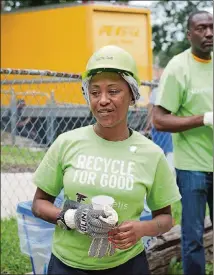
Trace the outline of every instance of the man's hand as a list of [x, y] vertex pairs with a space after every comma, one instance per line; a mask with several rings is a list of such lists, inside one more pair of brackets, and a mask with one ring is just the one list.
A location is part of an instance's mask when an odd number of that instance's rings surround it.
[[117, 227], [113, 229], [109, 232], [109, 241], [116, 245], [114, 246], [119, 249], [127, 249], [131, 247], [137, 243], [144, 235], [143, 230], [143, 222], [139, 221], [128, 221], [124, 222]]

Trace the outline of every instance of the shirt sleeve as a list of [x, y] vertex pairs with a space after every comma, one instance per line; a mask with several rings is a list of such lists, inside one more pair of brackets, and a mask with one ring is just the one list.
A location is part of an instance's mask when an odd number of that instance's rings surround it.
[[154, 181], [150, 189], [147, 194], [147, 202], [149, 207], [152, 211], [160, 209], [172, 204], [173, 203], [181, 199], [181, 194], [180, 196], [179, 190], [176, 183], [176, 178], [171, 169], [164, 154], [162, 152], [159, 162], [158, 162], [155, 174]]
[[160, 79], [160, 81], [157, 95], [156, 99], [155, 104], [161, 106], [166, 109], [172, 113], [176, 114], [182, 104], [182, 100], [184, 91], [184, 84], [183, 75], [182, 69], [178, 67], [179, 65], [173, 60], [171, 60], [168, 64], [163, 73]]
[[33, 179], [34, 184], [45, 192], [53, 196], [58, 196], [63, 187], [63, 173], [61, 159], [61, 153], [62, 147], [60, 135], [53, 143], [48, 150], [36, 171], [35, 171]]

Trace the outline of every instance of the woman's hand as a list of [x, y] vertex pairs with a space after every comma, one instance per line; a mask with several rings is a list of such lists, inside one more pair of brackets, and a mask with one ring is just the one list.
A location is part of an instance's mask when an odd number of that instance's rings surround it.
[[116, 248], [121, 249], [127, 249], [131, 247], [137, 243], [143, 236], [157, 236], [164, 233], [168, 231], [172, 228], [173, 224], [173, 220], [171, 214], [171, 207], [170, 205], [160, 209], [151, 212], [154, 219], [146, 221], [126, 221], [122, 223], [118, 226], [113, 229], [109, 232], [109, 240], [114, 244]]
[[115, 248], [122, 249], [127, 249], [131, 247], [137, 243], [144, 235], [143, 230], [143, 222], [139, 221], [126, 221], [124, 222], [109, 232], [109, 241], [112, 242], [115, 246]]

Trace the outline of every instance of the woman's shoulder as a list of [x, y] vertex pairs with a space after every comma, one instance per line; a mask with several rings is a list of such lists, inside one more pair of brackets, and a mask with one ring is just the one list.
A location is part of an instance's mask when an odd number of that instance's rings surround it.
[[60, 134], [57, 138], [55, 142], [60, 144], [63, 145], [70, 144], [76, 141], [78, 141], [85, 140], [87, 137], [89, 133], [90, 129], [91, 126], [89, 125], [90, 126], [86, 126], [78, 128], [68, 131], [65, 132]]

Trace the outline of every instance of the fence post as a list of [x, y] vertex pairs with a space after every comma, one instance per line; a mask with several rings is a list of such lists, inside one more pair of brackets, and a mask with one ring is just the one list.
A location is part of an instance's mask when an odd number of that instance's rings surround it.
[[11, 107], [10, 105], [11, 113], [11, 137], [12, 145], [15, 145], [16, 141], [16, 131], [17, 115], [17, 111], [16, 100], [16, 96], [13, 90], [11, 90]]
[[55, 136], [55, 132], [54, 127], [55, 117], [53, 116], [52, 109], [55, 105], [54, 90], [52, 90], [50, 94], [50, 100], [48, 106], [50, 106], [51, 110], [51, 112], [50, 112], [48, 117], [47, 118], [47, 126], [46, 124], [47, 130], [47, 146], [51, 145], [53, 143]]

